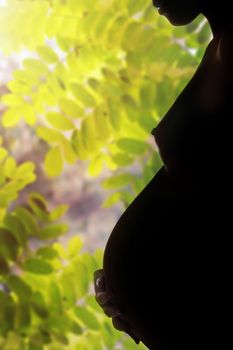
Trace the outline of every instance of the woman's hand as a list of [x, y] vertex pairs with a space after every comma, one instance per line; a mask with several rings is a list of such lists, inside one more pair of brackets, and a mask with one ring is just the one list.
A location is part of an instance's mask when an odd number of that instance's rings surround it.
[[94, 272], [94, 279], [95, 297], [98, 304], [99, 304], [103, 311], [107, 316], [112, 318], [112, 323], [114, 327], [115, 328], [120, 331], [123, 331], [129, 335], [130, 335], [133, 340], [134, 340], [138, 345], [140, 341], [136, 336], [127, 322], [125, 321], [120, 309], [117, 306], [114, 299], [114, 295], [108, 291], [107, 292], [105, 280], [103, 268]]

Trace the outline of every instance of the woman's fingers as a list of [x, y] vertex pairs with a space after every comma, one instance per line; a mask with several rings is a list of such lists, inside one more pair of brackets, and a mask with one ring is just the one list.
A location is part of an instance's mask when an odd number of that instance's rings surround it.
[[95, 293], [97, 294], [99, 292], [105, 291], [106, 287], [105, 283], [105, 279], [103, 269], [99, 269], [94, 272], [94, 285]]
[[95, 298], [97, 302], [100, 306], [105, 314], [109, 317], [112, 318], [113, 327], [120, 331], [124, 331], [125, 332], [132, 337], [137, 344], [140, 342], [139, 340], [134, 333], [127, 323], [123, 320], [121, 311], [119, 309], [116, 305], [114, 301], [114, 295], [106, 290], [106, 286], [104, 273], [103, 269], [99, 269], [94, 272], [94, 280]]
[[108, 303], [103, 306], [102, 307], [102, 308], [104, 312], [107, 316], [113, 318], [111, 317], [116, 317], [121, 315], [121, 313], [119, 309], [114, 305], [110, 304], [109, 305]]
[[114, 304], [113, 299], [113, 295], [108, 292], [100, 292], [96, 294], [95, 298], [98, 303], [102, 309], [105, 314], [109, 317], [115, 317], [121, 315], [121, 313], [118, 307]]
[[106, 291], [105, 287], [105, 282], [104, 273], [102, 269], [101, 269], [94, 272], [94, 283], [95, 291], [96, 295], [95, 296], [96, 300], [98, 303], [102, 308], [104, 312], [108, 317], [112, 317], [119, 316], [120, 312], [118, 308], [114, 305], [114, 297], [111, 292]]
[[104, 292], [97, 292], [95, 297], [96, 299], [96, 300], [100, 306], [102, 306], [111, 301], [113, 301], [113, 295], [110, 293], [106, 291], [102, 291]]
[[114, 316], [116, 317], [112, 317], [112, 323], [114, 327], [115, 328], [120, 331], [125, 331], [129, 328], [127, 323], [119, 316]]

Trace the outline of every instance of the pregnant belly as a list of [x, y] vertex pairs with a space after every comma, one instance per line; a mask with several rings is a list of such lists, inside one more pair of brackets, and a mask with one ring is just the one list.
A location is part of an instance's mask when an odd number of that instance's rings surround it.
[[[104, 270], [106, 278], [107, 288], [115, 294], [117, 303], [132, 325], [148, 338], [156, 332], [162, 343], [169, 333], [171, 341], [177, 337], [185, 342], [184, 333], [188, 339], [193, 339], [192, 330], [205, 334], [206, 322], [213, 327], [216, 322], [216, 310], [213, 306], [220, 294], [223, 301], [223, 295], [230, 288], [225, 286], [228, 280], [230, 263], [226, 260], [231, 256], [227, 250], [231, 246], [229, 242], [225, 244], [226, 235], [221, 229], [215, 237], [213, 233], [222, 221], [226, 220], [226, 216], [217, 215], [220, 202], [213, 197], [204, 195], [205, 188], [201, 186], [196, 194], [188, 197], [181, 187], [179, 198], [179, 190], [170, 182], [163, 168], [145, 188], [123, 214], [111, 233], [104, 252]], [[209, 215], [205, 208], [212, 208]], [[157, 344], [154, 348], [158, 349]]]
[[[104, 254], [104, 269], [108, 289], [116, 295], [119, 304], [126, 310], [129, 306], [129, 299], [132, 305], [139, 302], [139, 295], [146, 292], [148, 296], [154, 293], [152, 286], [154, 282], [154, 276], [161, 284], [163, 279], [167, 279], [167, 273], [164, 273], [174, 256], [174, 228], [171, 227], [175, 224], [173, 218], [174, 207], [170, 213], [171, 204], [167, 197], [169, 187], [163, 167], [161, 170], [139, 195], [123, 214], [117, 223], [112, 232], [107, 243]], [[172, 225], [168, 224], [167, 216], [171, 221]], [[176, 238], [177, 243], [180, 240]]]
[[[191, 264], [187, 262], [191, 257], [192, 246], [195, 240], [194, 236], [185, 234], [180, 213], [181, 206], [178, 207], [171, 197], [170, 184], [163, 169], [160, 171], [123, 214], [111, 233], [104, 252], [104, 269], [107, 287], [115, 296], [116, 302], [123, 314], [138, 336], [150, 349], [159, 349], [159, 345], [167, 336], [167, 329], [173, 339], [175, 330], [179, 334], [178, 329], [174, 325], [179, 325], [178, 317], [182, 314], [180, 299], [184, 305], [190, 294], [190, 290], [194, 288], [195, 281], [188, 280], [187, 276], [192, 274], [195, 258]], [[179, 328], [184, 329], [184, 326]]]

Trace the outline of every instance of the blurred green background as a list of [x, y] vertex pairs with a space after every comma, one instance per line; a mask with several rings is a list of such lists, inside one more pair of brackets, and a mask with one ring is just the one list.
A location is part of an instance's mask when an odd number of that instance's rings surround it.
[[113, 329], [110, 319], [102, 313], [93, 296], [93, 272], [102, 266], [103, 249], [110, 233], [119, 216], [156, 173], [162, 164], [151, 131], [165, 114], [196, 69], [211, 35], [207, 22], [200, 16], [191, 24], [181, 27], [172, 27], [165, 18], [158, 15], [150, 0], [0, 0], [0, 227], [0, 350], [39, 350], [134, 349], [137, 345], [126, 335]]

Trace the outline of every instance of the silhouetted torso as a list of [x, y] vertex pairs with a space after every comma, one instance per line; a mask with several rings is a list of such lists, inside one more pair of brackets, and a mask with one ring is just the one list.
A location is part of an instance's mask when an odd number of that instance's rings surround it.
[[[152, 349], [175, 349], [174, 344], [180, 344], [179, 348], [190, 348], [190, 338], [196, 330], [200, 339], [203, 331], [203, 338], [216, 327], [216, 317], [222, 317], [222, 310], [213, 307], [215, 301], [212, 291], [231, 290], [226, 286], [227, 276], [231, 262], [229, 227], [230, 221], [228, 201], [231, 188], [231, 172], [229, 164], [232, 156], [232, 147], [230, 137], [233, 102], [232, 75], [226, 73], [215, 55], [218, 42], [218, 37], [207, 49], [202, 61], [194, 75], [161, 122], [153, 131], [158, 146], [165, 165], [133, 202], [121, 217], [114, 228], [106, 245], [104, 257], [104, 269], [109, 290], [115, 294], [119, 305], [140, 335], [142, 324], [144, 325], [143, 337], [153, 345]], [[200, 348], [199, 339], [192, 343]], [[193, 313], [192, 322], [184, 320], [190, 320], [190, 313]], [[228, 307], [223, 302], [223, 309]], [[216, 337], [215, 344], [219, 343]]]

